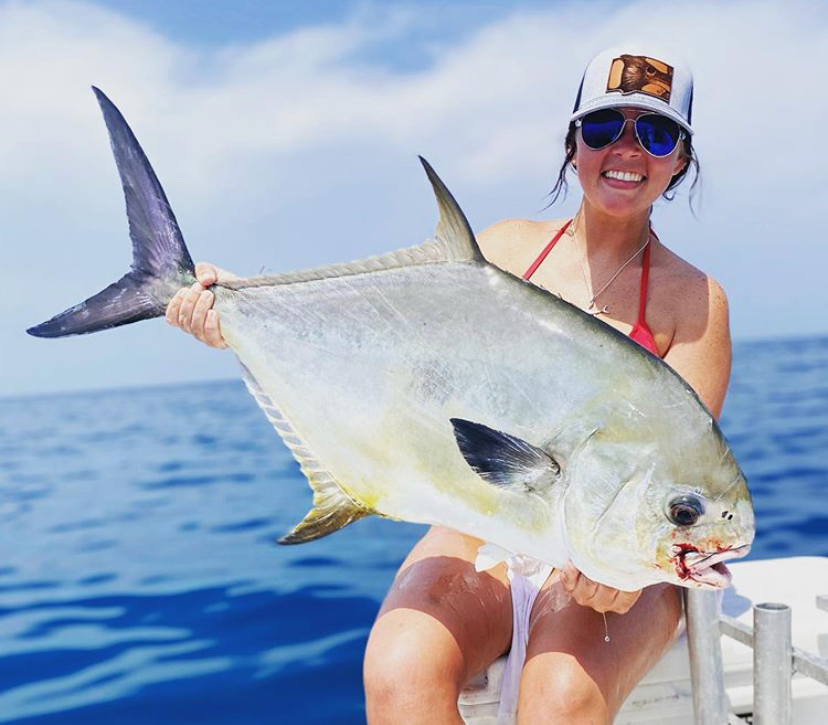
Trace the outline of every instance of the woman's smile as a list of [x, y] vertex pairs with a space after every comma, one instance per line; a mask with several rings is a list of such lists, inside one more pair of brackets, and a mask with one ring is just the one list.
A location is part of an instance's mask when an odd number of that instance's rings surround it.
[[644, 184], [647, 178], [644, 174], [616, 169], [609, 169], [601, 173], [602, 180], [608, 185], [615, 189], [629, 189], [636, 188]]

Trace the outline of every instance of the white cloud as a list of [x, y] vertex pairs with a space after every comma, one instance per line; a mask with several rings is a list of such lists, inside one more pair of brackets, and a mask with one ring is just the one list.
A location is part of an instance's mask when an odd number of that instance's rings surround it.
[[[9, 341], [12, 368], [0, 392], [56, 387], [54, 372], [43, 359], [46, 344], [20, 336], [20, 329], [94, 292], [123, 272], [129, 249], [115, 171], [89, 84], [99, 85], [125, 113], [164, 183], [195, 256], [213, 258], [241, 272], [316, 264], [419, 241], [434, 221], [430, 197], [416, 164], [415, 153], [427, 155], [458, 196], [476, 228], [506, 216], [536, 215], [557, 173], [566, 121], [584, 64], [593, 53], [626, 38], [655, 38], [689, 58], [697, 83], [694, 125], [706, 189], [701, 225], [693, 220], [683, 199], [656, 214], [656, 225], [666, 243], [723, 281], [732, 298], [736, 336], [824, 332], [827, 327], [812, 302], [828, 262], [819, 211], [824, 208], [826, 145], [820, 136], [828, 110], [823, 78], [824, 50], [828, 45], [828, 12], [820, 1], [673, 4], [668, 22], [647, 3], [567, 5], [543, 11], [523, 11], [433, 47], [433, 63], [404, 72], [371, 60], [384, 46], [407, 43], [423, 22], [411, 8], [381, 11], [369, 5], [343, 25], [306, 28], [251, 45], [204, 49], [173, 42], [160, 31], [86, 2], [13, 2], [0, 5], [0, 76], [6, 80], [0, 123], [2, 217], [0, 264], [15, 272], [2, 306], [4, 339]], [[198, 354], [185, 340], [127, 331], [120, 345], [94, 344], [106, 373], [90, 376], [84, 362], [91, 350], [89, 339], [64, 343], [69, 386], [191, 378], [189, 356]], [[204, 374], [228, 373], [229, 364], [220, 365], [198, 362]], [[153, 362], [133, 363], [148, 351], [154, 352]]]

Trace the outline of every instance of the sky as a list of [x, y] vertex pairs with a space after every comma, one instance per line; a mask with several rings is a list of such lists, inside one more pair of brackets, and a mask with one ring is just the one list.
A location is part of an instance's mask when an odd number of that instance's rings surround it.
[[53, 340], [31, 339], [24, 330], [102, 289], [128, 270], [130, 249], [120, 185], [91, 85], [99, 86], [124, 113], [163, 183], [194, 259], [208, 260], [244, 275], [302, 268], [357, 258], [421, 242], [432, 234], [437, 211], [416, 155], [426, 156], [453, 192], [477, 231], [503, 218], [563, 218], [578, 209], [577, 181], [564, 203], [544, 209], [562, 157], [564, 132], [583, 68], [593, 54], [617, 43], [651, 38], [688, 61], [695, 76], [694, 140], [703, 172], [697, 215], [691, 214], [685, 190], [671, 203], [657, 203], [653, 223], [663, 243], [720, 281], [730, 297], [732, 330], [735, 340], [827, 335], [828, 324], [821, 306], [828, 260], [824, 223], [828, 145], [819, 136], [828, 118], [824, 54], [828, 44], [828, 4], [817, 0], [670, 3], [668, 18], [647, 2], [457, 2], [333, 2], [110, 0], [0, 2], [0, 262], [4, 275], [0, 307], [0, 396], [204, 380], [238, 376], [232, 353], [208, 349], [157, 319], [91, 336]]

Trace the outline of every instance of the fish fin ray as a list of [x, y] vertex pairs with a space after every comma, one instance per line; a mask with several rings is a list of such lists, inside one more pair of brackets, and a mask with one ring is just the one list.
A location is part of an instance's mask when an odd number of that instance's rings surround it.
[[236, 290], [254, 287], [284, 285], [307, 282], [435, 263], [456, 262], [473, 262], [488, 264], [480, 251], [468, 221], [453, 196], [425, 159], [420, 157], [436, 197], [440, 215], [434, 238], [421, 244], [363, 259], [305, 270], [221, 282], [222, 286]]
[[313, 506], [300, 523], [277, 542], [281, 544], [296, 544], [308, 542], [331, 534], [350, 523], [373, 513], [370, 509], [351, 498], [339, 485], [333, 476], [318, 459], [248, 368], [242, 363], [243, 378], [248, 390], [273, 426], [299, 465], [313, 492]]
[[484, 481], [511, 491], [526, 493], [545, 493], [559, 478], [561, 469], [556, 460], [545, 451], [519, 438], [474, 422], [458, 418], [452, 418], [456, 442], [467, 463]]
[[444, 251], [435, 240], [430, 240], [425, 243], [355, 261], [330, 265], [311, 269], [224, 281], [220, 285], [235, 290], [258, 287], [285, 285], [342, 277], [400, 268], [443, 262], [447, 261]]

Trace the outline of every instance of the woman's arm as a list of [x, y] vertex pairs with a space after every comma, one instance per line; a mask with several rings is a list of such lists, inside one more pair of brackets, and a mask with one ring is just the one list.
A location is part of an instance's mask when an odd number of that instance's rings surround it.
[[572, 562], [568, 562], [562, 571], [560, 579], [565, 592], [573, 598], [579, 605], [589, 607], [600, 613], [611, 612], [624, 614], [636, 603], [643, 590], [628, 592], [622, 591], [596, 582], [587, 577], [576, 568]]
[[[705, 277], [685, 285], [677, 291], [681, 306], [676, 322], [675, 334], [664, 360], [689, 383], [715, 417], [720, 415], [730, 377], [732, 346], [729, 327], [729, 313], [726, 295], [720, 285], [711, 278]], [[599, 584], [585, 576], [569, 563], [561, 573], [561, 581], [565, 591], [581, 606], [588, 606], [599, 612], [611, 611], [623, 614], [628, 612], [642, 592], [624, 592]]]

